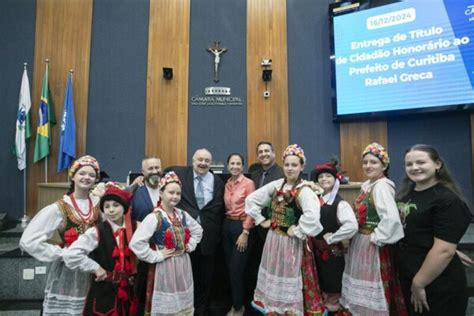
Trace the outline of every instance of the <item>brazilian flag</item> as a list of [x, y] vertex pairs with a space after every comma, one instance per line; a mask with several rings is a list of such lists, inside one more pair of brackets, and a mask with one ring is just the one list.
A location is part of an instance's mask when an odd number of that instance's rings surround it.
[[51, 126], [56, 124], [56, 121], [54, 113], [54, 105], [50, 89], [49, 90], [48, 71], [48, 64], [42, 81], [41, 98], [39, 109], [38, 123], [36, 139], [35, 143], [34, 156], [34, 161], [35, 163], [39, 161], [49, 155], [51, 142]]

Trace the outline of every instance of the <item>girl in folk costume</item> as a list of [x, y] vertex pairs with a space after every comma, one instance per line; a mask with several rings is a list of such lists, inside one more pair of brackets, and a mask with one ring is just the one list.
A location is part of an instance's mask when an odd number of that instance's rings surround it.
[[100, 208], [104, 213], [104, 221], [89, 229], [64, 253], [64, 261], [69, 269], [78, 269], [84, 272], [95, 274], [95, 282], [92, 282], [87, 298], [83, 315], [109, 315], [116, 316], [135, 315], [137, 307], [136, 297], [133, 291], [132, 284], [135, 267], [134, 259], [127, 243], [131, 238], [133, 228], [129, 215], [126, 219], [132, 194], [121, 189], [113, 183], [108, 183], [105, 192], [100, 201]]
[[[304, 152], [300, 146], [295, 144], [287, 147], [283, 155], [284, 171], [285, 178], [271, 182], [250, 194], [247, 198], [245, 205], [246, 213], [255, 220], [255, 224], [270, 228], [267, 235], [264, 247], [252, 306], [262, 313], [288, 315], [320, 315], [323, 309], [319, 304], [319, 295], [317, 298], [317, 284], [314, 279], [314, 267], [311, 255], [308, 263], [305, 259], [309, 256], [304, 256], [305, 241], [308, 236], [316, 236], [323, 229], [319, 221], [320, 213], [319, 200], [307, 182], [301, 180], [301, 174], [304, 168], [305, 160]], [[269, 220], [262, 215], [261, 209], [269, 205]], [[306, 291], [307, 296], [303, 294], [303, 287]], [[313, 305], [306, 305], [307, 302]]]
[[358, 233], [353, 237], [349, 248], [347, 260], [343, 276], [341, 304], [350, 310], [352, 314], [365, 316], [376, 315], [390, 315], [403, 316], [407, 314], [403, 298], [394, 265], [391, 245], [395, 243], [403, 237], [403, 230], [394, 197], [395, 191], [394, 183], [386, 177], [388, 173], [389, 163], [389, 157], [387, 151], [379, 143], [372, 143], [365, 148], [362, 155], [363, 170], [368, 179], [361, 185], [361, 193], [354, 203], [354, 208], [359, 227]]
[[410, 315], [465, 315], [468, 302], [467, 284], [465, 270], [462, 264], [467, 258], [461, 253], [456, 252], [457, 245], [469, 226], [472, 216], [461, 192], [451, 176], [444, 162], [435, 148], [429, 145], [418, 144], [412, 147], [405, 154], [405, 168], [406, 176], [402, 183], [400, 191], [397, 196], [399, 208], [405, 232], [405, 238], [399, 243], [398, 252], [398, 259], [401, 284]]
[[345, 248], [342, 242], [348, 240], [354, 236], [358, 229], [357, 219], [350, 205], [338, 194], [341, 176], [338, 172], [334, 163], [329, 162], [317, 165], [311, 175], [311, 180], [318, 183], [324, 191], [323, 195], [320, 199], [321, 205], [321, 223], [324, 229], [313, 240], [312, 238], [320, 289], [322, 293], [322, 298], [326, 309], [330, 315], [334, 315], [340, 310], [339, 315], [343, 315], [339, 301], [341, 290], [342, 279], [345, 263], [344, 256]]
[[46, 283], [43, 307], [43, 315], [52, 315], [56, 314], [67, 315], [81, 315], [90, 283], [90, 274], [79, 271], [73, 271], [66, 267], [63, 261], [63, 255], [66, 249], [82, 234], [89, 228], [95, 225], [100, 215], [100, 211], [96, 204], [100, 201], [97, 197], [88, 195], [99, 178], [99, 165], [96, 159], [90, 156], [84, 156], [74, 161], [69, 171], [69, 175], [71, 179], [71, 187], [69, 193], [56, 202], [42, 209], [32, 220], [22, 235], [20, 242], [20, 247], [38, 260], [51, 263]]
[[[154, 274], [149, 274], [148, 282], [154, 286], [147, 286], [147, 300], [151, 296], [151, 315], [192, 315], [194, 310], [193, 305], [193, 299], [194, 295], [192, 270], [189, 252], [193, 251], [201, 240], [203, 231], [199, 223], [183, 210], [176, 208], [181, 198], [181, 183], [177, 175], [172, 171], [166, 174], [160, 181], [160, 204], [151, 214], [147, 215], [136, 231], [129, 246], [139, 259], [149, 263], [156, 264]], [[151, 242], [156, 249], [149, 247]]]

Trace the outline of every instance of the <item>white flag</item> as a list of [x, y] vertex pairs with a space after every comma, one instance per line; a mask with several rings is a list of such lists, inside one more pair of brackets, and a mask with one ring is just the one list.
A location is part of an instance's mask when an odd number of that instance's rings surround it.
[[26, 65], [25, 67], [22, 79], [20, 92], [18, 109], [16, 123], [15, 148], [15, 152], [17, 159], [18, 170], [22, 170], [26, 168], [26, 141], [31, 135], [30, 115], [31, 101], [29, 81], [27, 74]]

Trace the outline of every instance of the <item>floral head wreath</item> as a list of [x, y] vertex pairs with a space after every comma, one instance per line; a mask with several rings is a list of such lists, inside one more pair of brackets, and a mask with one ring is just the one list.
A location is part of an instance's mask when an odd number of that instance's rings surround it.
[[291, 144], [293, 145], [289, 145], [285, 150], [283, 154], [283, 159], [284, 161], [287, 156], [296, 156], [302, 159], [304, 165], [306, 161], [306, 158], [303, 149], [297, 144]]
[[375, 142], [374, 142], [370, 144], [363, 150], [362, 157], [369, 153], [377, 157], [382, 162], [384, 166], [388, 166], [390, 162], [389, 158], [388, 153], [385, 148], [381, 145]]
[[159, 188], [160, 190], [164, 188], [167, 184], [172, 183], [176, 183], [180, 186], [182, 186], [180, 179], [174, 171], [170, 171], [163, 176], [160, 181]]
[[69, 177], [73, 177], [76, 172], [81, 168], [85, 166], [90, 166], [96, 171], [97, 179], [98, 180], [99, 175], [100, 171], [100, 167], [98, 161], [93, 157], [89, 155], [86, 155], [79, 158], [73, 162], [69, 170]]

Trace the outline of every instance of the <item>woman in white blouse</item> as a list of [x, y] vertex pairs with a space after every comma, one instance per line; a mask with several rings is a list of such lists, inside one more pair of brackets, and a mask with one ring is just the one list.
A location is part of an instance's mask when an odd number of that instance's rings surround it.
[[46, 283], [43, 307], [43, 315], [59, 314], [64, 315], [81, 315], [84, 305], [90, 280], [90, 274], [79, 271], [74, 271], [67, 268], [62, 260], [65, 249], [90, 227], [94, 226], [100, 215], [99, 209], [96, 205], [100, 199], [89, 194], [99, 178], [99, 165], [96, 159], [90, 156], [84, 156], [74, 161], [68, 173], [71, 179], [71, 190], [58, 201], [44, 208], [36, 214], [25, 230], [20, 241], [20, 248], [38, 260], [45, 262], [51, 262]]
[[[199, 223], [183, 210], [176, 208], [181, 198], [181, 183], [177, 175], [172, 171], [164, 175], [160, 182], [160, 203], [143, 221], [136, 230], [130, 243], [130, 247], [139, 259], [151, 264], [155, 264], [154, 275], [146, 281], [154, 286], [147, 286], [147, 300], [146, 313], [149, 312], [153, 315], [192, 315], [194, 310], [193, 305], [194, 292], [192, 270], [189, 252], [193, 252], [201, 239], [203, 230]], [[153, 248], [149, 246], [153, 243]], [[151, 296], [151, 302], [148, 301]]]
[[[301, 176], [306, 160], [302, 149], [297, 143], [287, 147], [283, 156], [283, 167], [285, 178], [271, 182], [250, 194], [247, 198], [245, 205], [246, 213], [255, 220], [255, 224], [269, 228], [264, 247], [252, 306], [263, 313], [271, 313], [295, 315], [303, 315], [305, 309], [303, 301], [303, 282], [308, 281], [302, 274], [304, 240], [309, 236], [314, 236], [323, 230], [319, 221], [320, 213], [319, 202], [316, 195], [309, 186], [307, 182], [301, 180]], [[270, 205], [270, 214], [262, 214], [262, 209]]]
[[390, 315], [403, 316], [407, 314], [400, 286], [393, 262], [393, 251], [391, 246], [401, 239], [404, 235], [395, 199], [395, 184], [387, 178], [389, 163], [389, 156], [384, 147], [377, 143], [371, 143], [364, 149], [362, 156], [362, 164], [363, 170], [368, 179], [362, 184], [361, 193], [354, 203], [354, 208], [359, 228], [358, 232], [353, 238], [350, 245], [342, 283], [341, 304], [349, 310], [354, 315], [368, 316], [373, 315]]

